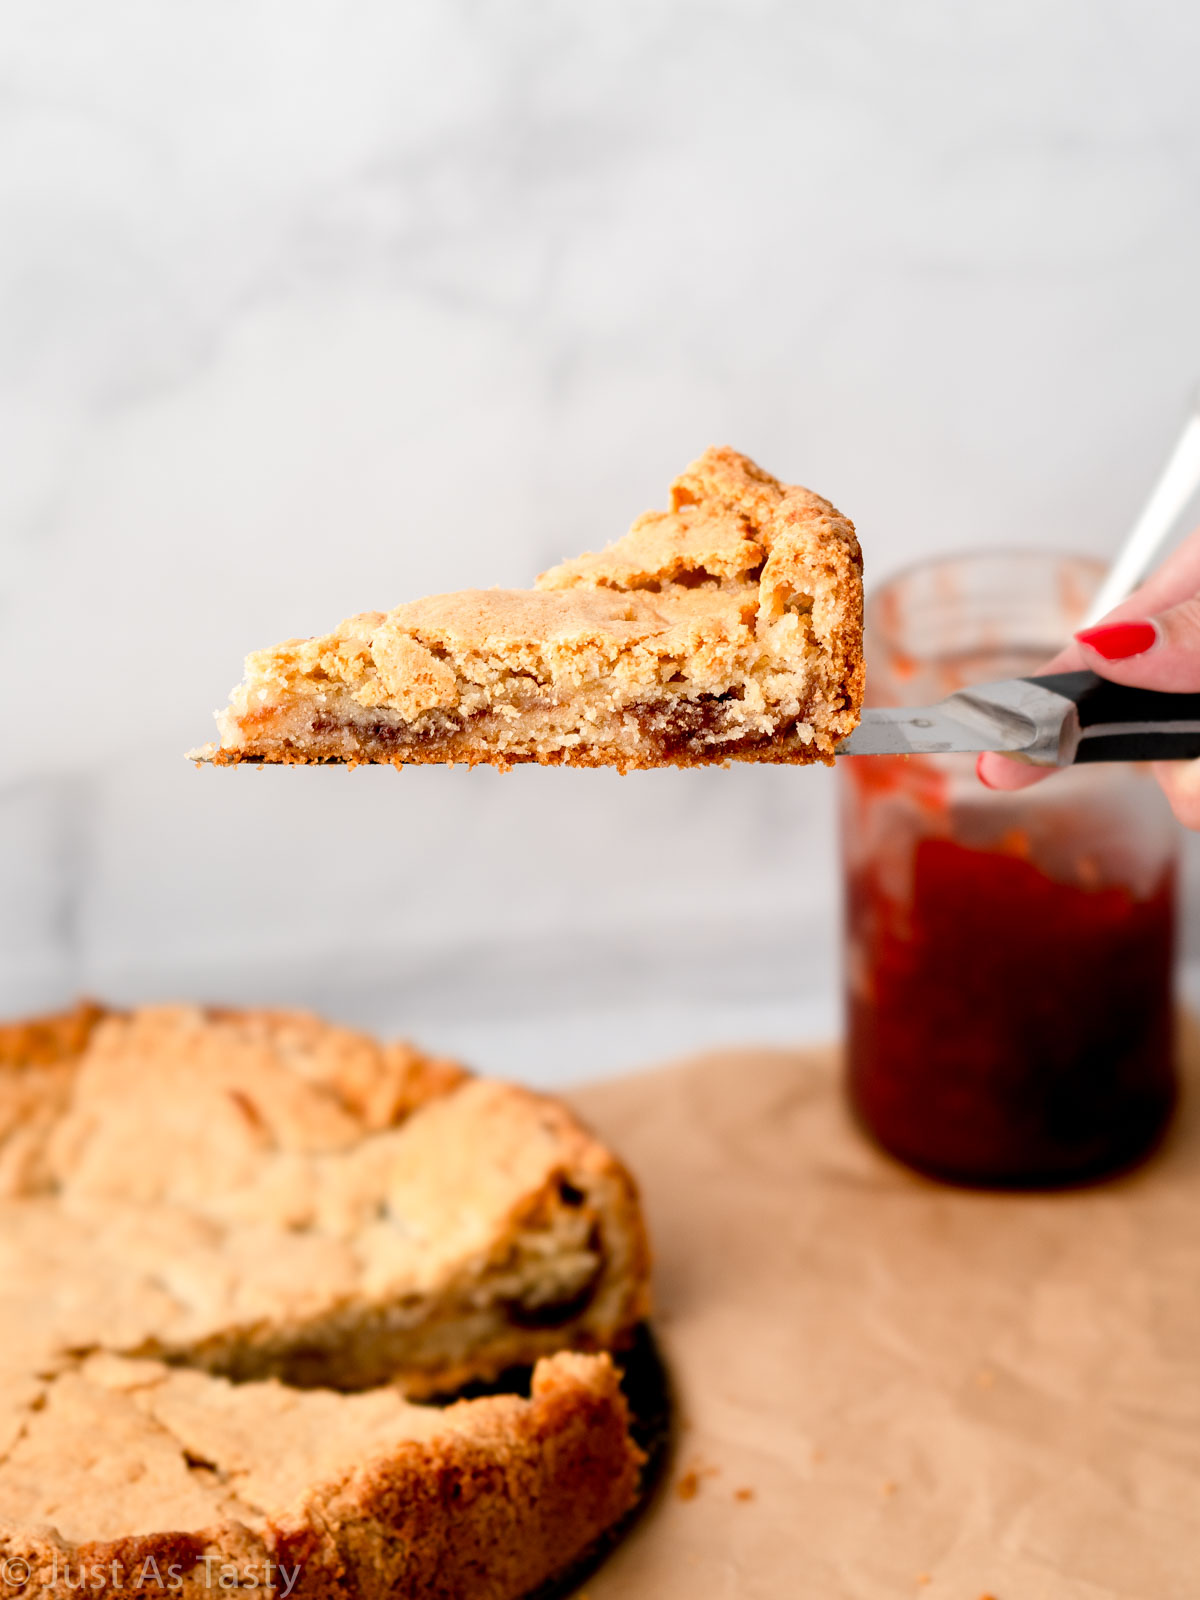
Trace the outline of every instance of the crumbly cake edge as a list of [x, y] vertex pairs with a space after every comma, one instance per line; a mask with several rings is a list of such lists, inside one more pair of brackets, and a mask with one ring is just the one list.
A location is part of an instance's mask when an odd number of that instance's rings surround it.
[[[414, 1597], [469, 1591], [482, 1569], [497, 1600], [523, 1596], [574, 1566], [605, 1533], [636, 1506], [645, 1457], [632, 1440], [628, 1407], [610, 1357], [565, 1353], [538, 1364], [534, 1372], [531, 1399], [521, 1416], [527, 1427], [505, 1442], [502, 1494], [490, 1498], [488, 1479], [496, 1476], [495, 1452], [484, 1452], [484, 1474], [474, 1473], [469, 1441], [448, 1433], [430, 1472], [426, 1462], [414, 1473], [397, 1473], [391, 1463], [368, 1469], [348, 1487], [342, 1503], [355, 1527], [394, 1529], [393, 1507], [404, 1516], [411, 1549], [422, 1551], [422, 1573], [380, 1573], [378, 1561], [371, 1563], [358, 1591], [361, 1600], [385, 1600], [398, 1592]], [[326, 1545], [309, 1551], [306, 1560], [319, 1568], [312, 1582], [307, 1565], [300, 1600], [324, 1600], [345, 1582], [342, 1553]], [[504, 1509], [515, 1505], [522, 1515], [509, 1530], [497, 1529], [488, 1500]], [[286, 1527], [274, 1528], [277, 1549], [296, 1550]], [[323, 1566], [326, 1551], [338, 1562], [331, 1572]], [[497, 1571], [501, 1551], [507, 1559], [507, 1571]], [[330, 1508], [322, 1506], [322, 1521], [328, 1521]], [[300, 1533], [307, 1540], [311, 1522]]]
[[267, 1579], [267, 1565], [284, 1569], [287, 1600], [330, 1600], [349, 1591], [362, 1600], [386, 1600], [400, 1591], [410, 1600], [463, 1592], [486, 1571], [490, 1600], [516, 1600], [574, 1566], [638, 1501], [644, 1456], [632, 1440], [628, 1407], [609, 1356], [563, 1353], [538, 1362], [528, 1402], [509, 1397], [466, 1401], [474, 1428], [449, 1430], [426, 1441], [404, 1441], [340, 1479], [316, 1485], [294, 1511], [265, 1516], [259, 1530], [232, 1521], [192, 1533], [168, 1530], [76, 1544], [43, 1530], [0, 1528], [0, 1561], [12, 1596], [66, 1600], [79, 1593], [81, 1567], [89, 1568], [88, 1592], [165, 1589], [191, 1600], [210, 1595], [225, 1564], [233, 1564], [266, 1596], [282, 1600], [283, 1588]]

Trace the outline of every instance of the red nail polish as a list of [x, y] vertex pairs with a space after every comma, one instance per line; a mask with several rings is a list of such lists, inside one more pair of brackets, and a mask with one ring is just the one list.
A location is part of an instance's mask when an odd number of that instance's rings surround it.
[[989, 789], [993, 789], [993, 786], [986, 777], [983, 770], [984, 755], [982, 754], [977, 757], [976, 766], [976, 775], [979, 782]]
[[1107, 660], [1116, 661], [1139, 655], [1147, 651], [1157, 642], [1158, 634], [1154, 622], [1140, 620], [1101, 625], [1081, 630], [1074, 635], [1077, 640], [1093, 649]]

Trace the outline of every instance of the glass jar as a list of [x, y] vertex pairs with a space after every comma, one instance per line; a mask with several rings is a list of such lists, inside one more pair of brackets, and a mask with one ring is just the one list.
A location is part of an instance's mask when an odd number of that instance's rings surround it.
[[[961, 1183], [1039, 1188], [1098, 1178], [1134, 1163], [1154, 1146], [1167, 1124], [1175, 1098], [1173, 974], [1177, 832], [1165, 800], [1145, 769], [1129, 766], [1075, 767], [1017, 794], [988, 791], [977, 779], [972, 755], [860, 758], [839, 761], [846, 929], [847, 1080], [851, 1105], [863, 1125], [886, 1150], [925, 1174]], [[930, 705], [965, 684], [1030, 674], [1059, 649], [1084, 612], [1104, 569], [1082, 558], [1015, 552], [972, 556], [926, 564], [892, 579], [867, 605], [866, 632], [868, 704]]]

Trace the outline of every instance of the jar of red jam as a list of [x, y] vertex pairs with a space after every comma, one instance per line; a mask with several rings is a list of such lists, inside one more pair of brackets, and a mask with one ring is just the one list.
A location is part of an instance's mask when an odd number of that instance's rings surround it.
[[[1131, 1165], [1153, 1148], [1168, 1122], [1176, 1095], [1172, 995], [1177, 831], [1161, 793], [1144, 768], [1113, 765], [1072, 768], [1018, 794], [988, 791], [976, 779], [974, 756], [846, 758], [838, 763], [845, 881], [847, 1072], [850, 1101], [861, 1123], [886, 1150], [925, 1174], [965, 1184], [1040, 1188], [1095, 1179]], [[1077, 627], [1103, 569], [1081, 558], [1015, 552], [944, 560], [909, 570], [877, 592], [867, 607], [867, 683], [869, 704], [929, 705], [966, 684], [1033, 673]]]

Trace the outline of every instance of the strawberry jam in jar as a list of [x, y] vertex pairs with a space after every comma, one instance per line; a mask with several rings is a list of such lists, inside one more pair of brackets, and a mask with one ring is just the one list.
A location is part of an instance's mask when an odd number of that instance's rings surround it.
[[[1130, 1166], [1154, 1147], [1167, 1125], [1175, 1099], [1173, 976], [1177, 832], [1164, 798], [1145, 769], [1120, 765], [1075, 767], [1017, 794], [988, 791], [976, 779], [974, 755], [846, 758], [838, 762], [845, 891], [848, 1092], [856, 1117], [882, 1147], [921, 1172], [950, 1181], [994, 1187], [1045, 1187], [1093, 1180]], [[1033, 674], [1077, 626], [1103, 569], [1081, 558], [1015, 552], [934, 562], [896, 577], [874, 596], [867, 609], [868, 704], [930, 705], [966, 684]]]

